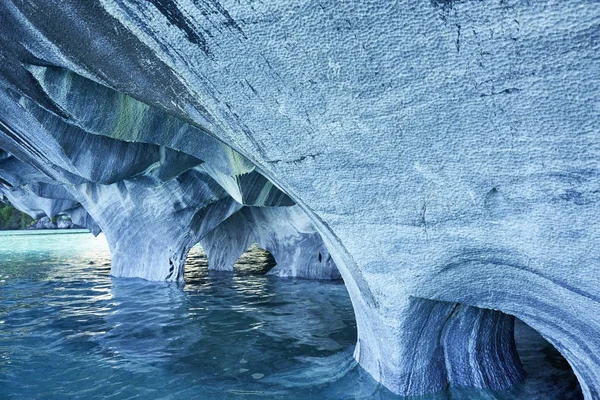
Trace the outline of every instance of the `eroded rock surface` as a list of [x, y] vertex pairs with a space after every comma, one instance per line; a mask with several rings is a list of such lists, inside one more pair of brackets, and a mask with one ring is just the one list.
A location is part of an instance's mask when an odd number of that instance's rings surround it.
[[[332, 269], [314, 271], [315, 249], [324, 247], [345, 281], [355, 309], [359, 336], [355, 357], [368, 372], [397, 394], [419, 394], [441, 389], [447, 384], [503, 388], [523, 378], [511, 346], [511, 314], [526, 322], [551, 342], [570, 362], [587, 399], [600, 399], [600, 268], [599, 113], [600, 4], [589, 2], [452, 1], [408, 2], [257, 2], [160, 0], [144, 2], [124, 0], [24, 2], [14, 0], [0, 5], [0, 156], [3, 192], [16, 206], [37, 216], [67, 213], [94, 231], [104, 230], [113, 250], [115, 274], [153, 279], [181, 279], [180, 263], [191, 242], [205, 240], [216, 268], [229, 268], [232, 260], [218, 247], [237, 253], [250, 240], [290, 240], [273, 244], [272, 251], [297, 263], [289, 249], [294, 246], [312, 259], [298, 269], [313, 276]], [[298, 209], [303, 219], [289, 218], [282, 235], [272, 229], [271, 208], [283, 213]], [[241, 233], [225, 241], [231, 222], [243, 216]], [[466, 338], [500, 356], [470, 350]], [[22, 171], [6, 165], [14, 159], [31, 167]]]

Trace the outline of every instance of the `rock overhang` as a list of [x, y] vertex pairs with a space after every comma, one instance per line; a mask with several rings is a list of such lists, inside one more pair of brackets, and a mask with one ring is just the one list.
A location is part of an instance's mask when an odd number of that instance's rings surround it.
[[[417, 349], [406, 347], [410, 298], [420, 298], [504, 311], [527, 321], [563, 352], [575, 370], [588, 399], [598, 397], [598, 362], [584, 354], [600, 346], [596, 326], [598, 251], [598, 138], [600, 119], [594, 105], [599, 95], [596, 66], [600, 54], [593, 34], [600, 15], [597, 5], [543, 4], [460, 2], [424, 2], [418, 5], [346, 2], [343, 6], [305, 4], [251, 5], [162, 1], [140, 4], [124, 1], [104, 1], [87, 5], [66, 1], [55, 7], [40, 3], [37, 10], [25, 4], [7, 4], [1, 9], [12, 30], [3, 33], [3, 46], [9, 55], [2, 69], [3, 86], [13, 94], [3, 97], [4, 113], [0, 117], [12, 141], [1, 146], [63, 184], [84, 186], [91, 192], [96, 183], [81, 175], [76, 162], [64, 151], [52, 161], [46, 156], [54, 152], [45, 140], [34, 155], [29, 149], [41, 135], [39, 121], [9, 121], [24, 114], [21, 103], [14, 105], [15, 93], [62, 121], [66, 119], [93, 134], [137, 143], [145, 135], [155, 135], [149, 143], [179, 151], [203, 161], [200, 165], [167, 162], [149, 179], [143, 163], [140, 193], [173, 176], [169, 164], [206, 172], [238, 205], [261, 206], [264, 201], [300, 208], [315, 227], [345, 280], [355, 308], [359, 333], [358, 360], [370, 373], [396, 392], [422, 393], [435, 387], [425, 379], [408, 386], [403, 358]], [[94, 111], [107, 119], [86, 120], [85, 105], [76, 105], [85, 92], [93, 98], [120, 99], [129, 118], [118, 118], [114, 100], [94, 103]], [[159, 138], [155, 134], [172, 118], [187, 127]], [[143, 127], [142, 109], [157, 110], [155, 121]], [[171, 208], [192, 214], [193, 205], [178, 200]], [[219, 208], [224, 221], [240, 211], [225, 207]], [[164, 257], [167, 264], [181, 258], [179, 249]], [[61, 99], [61, 90], [75, 87], [76, 95]], [[118, 129], [96, 129], [116, 118]], [[61, 147], [53, 129], [44, 136]], [[211, 165], [200, 150], [213, 156]], [[548, 306], [550, 296], [560, 307]]]

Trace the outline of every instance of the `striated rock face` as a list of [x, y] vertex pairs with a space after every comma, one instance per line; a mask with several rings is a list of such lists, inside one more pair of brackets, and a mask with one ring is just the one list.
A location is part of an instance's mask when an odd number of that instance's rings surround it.
[[395, 374], [401, 377], [392, 387], [394, 391], [402, 393], [429, 391], [433, 389], [441, 390], [449, 385], [501, 390], [523, 381], [525, 374], [517, 353], [514, 337], [514, 317], [498, 311], [467, 306], [457, 303], [451, 303], [412, 298], [407, 311], [404, 328], [399, 334], [399, 340], [403, 345], [398, 349], [399, 353], [389, 359], [382, 374]]
[[158, 186], [146, 186], [127, 181], [109, 185], [85, 184], [75, 187], [76, 196], [104, 232], [111, 250], [112, 260], [111, 273], [116, 276], [129, 277], [139, 277], [150, 280], [173, 280], [178, 281], [183, 279], [183, 265], [189, 249], [204, 235], [242, 206], [236, 202], [214, 181], [206, 174], [192, 169]]
[[15, 205], [35, 216], [67, 214], [96, 233], [103, 229], [113, 252], [113, 274], [159, 280], [181, 280], [181, 265], [189, 246], [201, 241], [209, 252], [212, 268], [231, 268], [233, 257], [254, 241], [268, 247], [279, 263], [272, 273], [323, 278], [342, 274], [354, 305], [359, 334], [355, 357], [368, 372], [397, 394], [422, 394], [451, 385], [502, 388], [524, 379], [512, 342], [512, 315], [520, 318], [547, 338], [570, 362], [587, 399], [600, 398], [600, 205], [599, 178], [600, 126], [598, 65], [600, 61], [600, 5], [587, 2], [454, 1], [406, 2], [354, 1], [339, 3], [152, 0], [147, 2], [124, 0], [25, 2], [13, 0], [0, 5], [0, 181], [2, 193]]

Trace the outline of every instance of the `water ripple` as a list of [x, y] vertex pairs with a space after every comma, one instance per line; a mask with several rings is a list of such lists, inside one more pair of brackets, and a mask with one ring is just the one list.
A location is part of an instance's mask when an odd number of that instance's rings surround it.
[[[147, 282], [135, 279], [118, 279], [109, 277], [109, 252], [104, 240], [85, 235], [4, 236], [0, 236], [0, 398], [19, 399], [168, 399], [189, 398], [216, 399], [397, 399], [357, 366], [352, 355], [356, 334], [354, 315], [344, 285], [340, 283], [285, 279], [263, 275], [264, 266], [246, 262], [237, 266], [234, 273], [208, 272], [206, 256], [197, 248], [192, 249], [186, 268], [186, 285]], [[420, 399], [468, 398], [473, 399], [561, 399], [578, 398], [568, 371], [548, 344], [522, 326], [525, 339], [522, 356], [531, 377], [526, 384], [505, 393], [461, 389]]]

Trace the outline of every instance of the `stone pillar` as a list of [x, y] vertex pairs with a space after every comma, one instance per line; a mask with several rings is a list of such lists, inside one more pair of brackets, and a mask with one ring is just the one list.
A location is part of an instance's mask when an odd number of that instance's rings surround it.
[[73, 192], [103, 231], [110, 247], [112, 258], [111, 275], [119, 277], [137, 277], [149, 280], [181, 281], [183, 277], [183, 269], [188, 251], [201, 237], [241, 207], [213, 180], [207, 175], [195, 170], [189, 170], [178, 177], [155, 187], [150, 187], [131, 181], [124, 181], [110, 185], [86, 184], [76, 187]]

